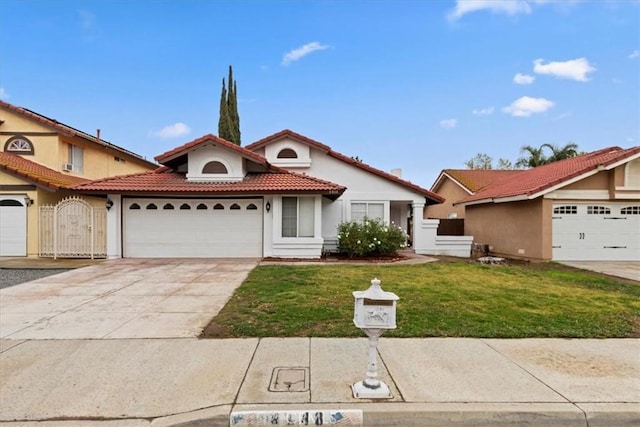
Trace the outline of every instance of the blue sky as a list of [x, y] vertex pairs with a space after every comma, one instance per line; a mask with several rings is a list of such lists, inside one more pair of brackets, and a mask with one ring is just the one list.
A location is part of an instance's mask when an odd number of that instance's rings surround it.
[[625, 147], [640, 145], [640, 1], [459, 0], [441, 1], [58, 1], [0, 0], [0, 97], [7, 102], [30, 109], [92, 134], [99, 128], [103, 138], [149, 158], [208, 133], [216, 134], [221, 82], [231, 64], [237, 81], [243, 146], [286, 128], [317, 140], [346, 155], [355, 156], [380, 169], [403, 168], [403, 177], [428, 188], [442, 168], [464, 168], [464, 162], [479, 153], [516, 160], [523, 145], [578, 143], [580, 150], [590, 151], [613, 145]]

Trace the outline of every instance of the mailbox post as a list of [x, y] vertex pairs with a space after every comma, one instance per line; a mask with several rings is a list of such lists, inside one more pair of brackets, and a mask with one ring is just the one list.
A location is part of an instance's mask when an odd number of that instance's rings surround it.
[[380, 285], [381, 281], [375, 278], [371, 281], [371, 286], [365, 291], [354, 291], [354, 325], [363, 330], [369, 339], [368, 365], [365, 379], [352, 385], [353, 394], [355, 398], [381, 399], [388, 399], [393, 397], [388, 386], [384, 382], [377, 380], [377, 347], [378, 339], [386, 329], [396, 329], [396, 304], [399, 298], [396, 294], [383, 291]]

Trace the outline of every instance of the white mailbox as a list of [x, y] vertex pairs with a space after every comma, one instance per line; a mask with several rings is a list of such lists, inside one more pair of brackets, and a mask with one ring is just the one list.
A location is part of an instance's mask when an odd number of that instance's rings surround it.
[[383, 291], [380, 286], [381, 281], [375, 278], [371, 281], [371, 286], [365, 291], [354, 291], [353, 295], [355, 300], [354, 315], [354, 325], [363, 330], [369, 338], [368, 360], [366, 378], [352, 385], [353, 394], [355, 398], [377, 399], [389, 399], [393, 397], [388, 385], [377, 379], [377, 348], [378, 338], [388, 329], [396, 329], [396, 304], [399, 298], [396, 294]]
[[353, 294], [355, 300], [354, 315], [354, 323], [356, 327], [363, 329], [396, 329], [396, 304], [399, 298], [396, 294], [389, 292], [383, 291], [380, 285], [381, 281], [375, 278], [371, 282], [371, 286], [365, 291], [354, 291]]

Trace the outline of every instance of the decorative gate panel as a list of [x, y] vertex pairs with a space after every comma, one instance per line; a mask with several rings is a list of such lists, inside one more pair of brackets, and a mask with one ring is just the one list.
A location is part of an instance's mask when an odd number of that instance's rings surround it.
[[93, 207], [85, 201], [75, 196], [62, 201], [55, 206], [41, 206], [40, 211], [40, 257], [67, 258], [106, 258], [106, 209]]

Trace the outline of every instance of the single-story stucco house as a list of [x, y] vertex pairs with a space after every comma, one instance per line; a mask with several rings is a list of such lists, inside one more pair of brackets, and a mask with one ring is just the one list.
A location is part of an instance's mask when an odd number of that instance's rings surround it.
[[465, 206], [457, 203], [478, 191], [498, 179], [502, 178], [523, 172], [523, 170], [483, 169], [443, 169], [429, 190], [445, 198], [445, 202], [438, 204], [425, 206], [424, 218], [449, 219], [465, 219]]
[[466, 235], [473, 235], [475, 243], [489, 245], [490, 253], [502, 256], [538, 260], [583, 260], [640, 261], [640, 146], [629, 148], [611, 147], [501, 177], [452, 204], [464, 207], [464, 230]]
[[337, 248], [337, 227], [341, 221], [360, 220], [366, 216], [397, 225], [408, 233], [417, 252], [441, 253], [469, 255], [471, 239], [461, 238], [454, 242], [436, 242], [435, 225], [423, 222], [423, 209], [425, 205], [443, 202], [444, 198], [426, 189], [337, 152], [321, 143], [289, 130], [284, 130], [245, 147], [241, 147], [213, 135], [206, 135], [157, 156], [156, 161], [163, 166], [154, 171], [102, 179], [78, 185], [73, 188], [82, 194], [107, 196], [111, 205], [107, 218], [107, 249], [109, 257], [259, 257], [316, 258]]

